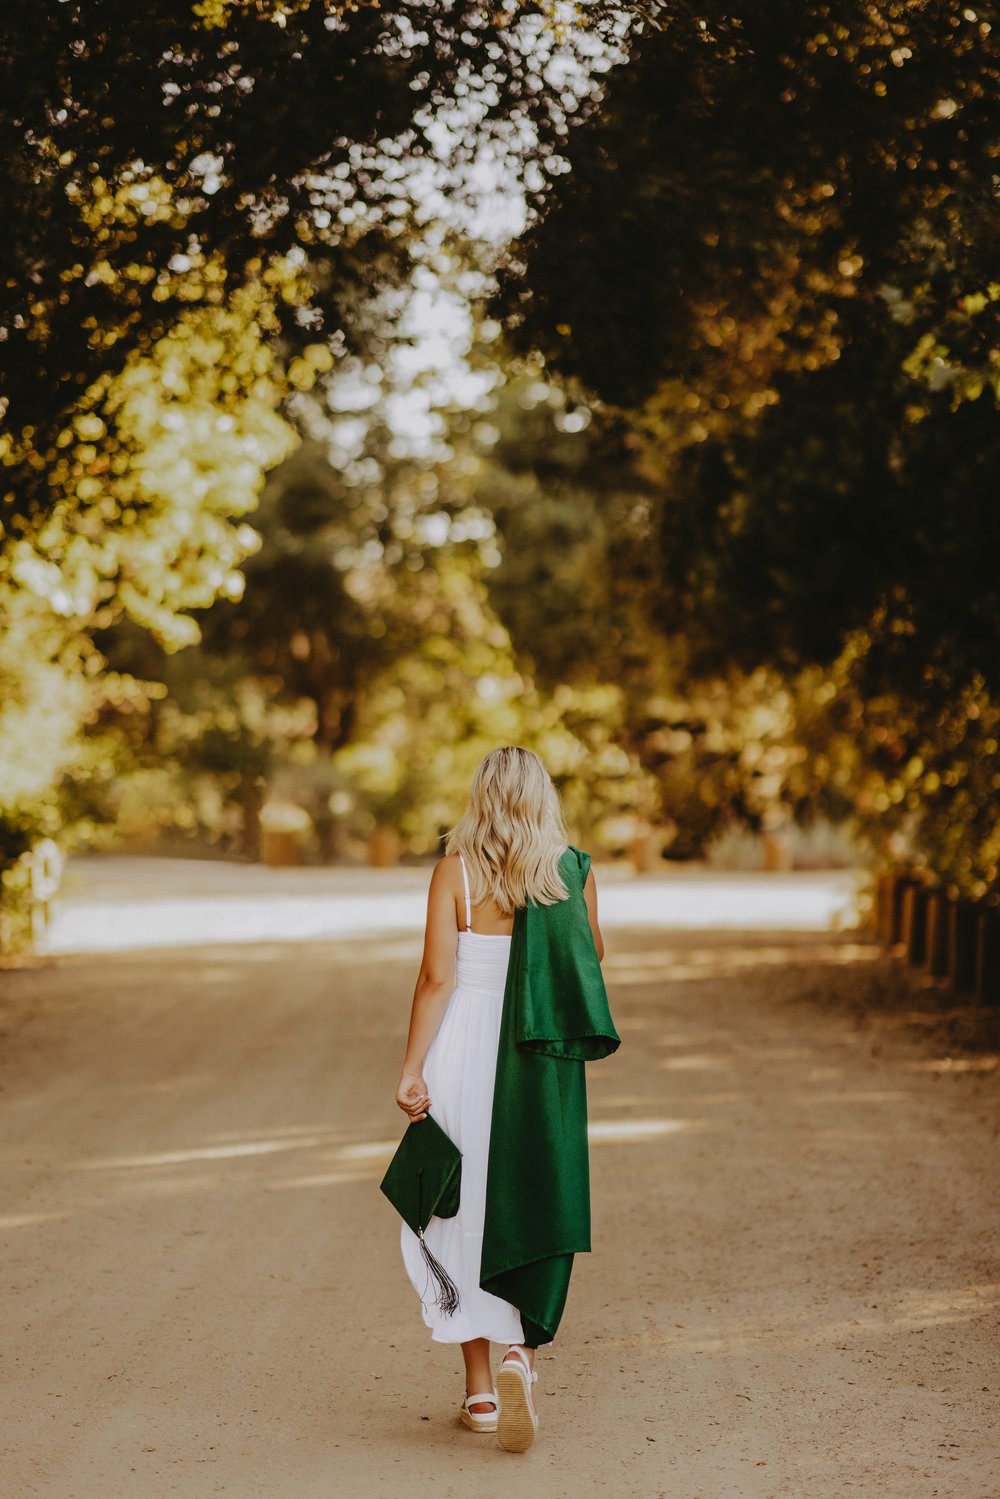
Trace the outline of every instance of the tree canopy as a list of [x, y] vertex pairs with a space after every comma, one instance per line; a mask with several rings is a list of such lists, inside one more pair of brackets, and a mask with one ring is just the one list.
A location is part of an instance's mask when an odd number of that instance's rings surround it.
[[705, 662], [770, 660], [784, 667], [834, 660], [852, 631], [869, 628], [885, 680], [919, 691], [928, 660], [968, 682], [981, 675], [995, 686], [1000, 665], [1000, 595], [991, 558], [1000, 539], [995, 498], [1000, 469], [997, 425], [1000, 207], [989, 189], [1000, 148], [998, 37], [987, 12], [943, 0], [908, 3], [770, 3], [651, 6], [624, 63], [610, 73], [600, 101], [566, 144], [570, 169], [536, 205], [537, 219], [504, 268], [499, 303], [521, 348], [540, 348], [551, 366], [632, 415], [663, 493], [655, 538], [664, 574], [660, 618], [697, 639]]
[[489, 139], [498, 151], [525, 136], [543, 158], [564, 126], [565, 103], [544, 81], [545, 10], [508, 3], [484, 8], [458, 0], [429, 9], [421, 0], [332, 4], [327, 0], [154, 0], [140, 8], [123, 0], [68, 0], [56, 6], [24, 6], [0, 38], [0, 197], [8, 227], [0, 247], [0, 394], [7, 421], [5, 523], [47, 505], [44, 469], [69, 412], [100, 377], [120, 369], [131, 352], [153, 346], [193, 304], [219, 306], [275, 261], [310, 266], [307, 295], [282, 287], [274, 301], [285, 340], [350, 344], [378, 289], [406, 266], [405, 232], [424, 197], [440, 187], [429, 165], [470, 161]]
[[745, 3], [645, 6], [625, 57], [564, 149], [570, 170], [536, 199], [534, 225], [508, 253], [496, 301], [516, 348], [541, 351], [551, 374], [582, 384], [628, 428], [648, 511], [645, 564], [658, 579], [649, 614], [665, 635], [684, 638], [691, 698], [699, 681], [776, 668], [792, 690], [800, 746], [808, 745], [819, 776], [832, 777], [876, 847], [908, 846], [944, 880], [976, 895], [997, 891], [1000, 850], [996, 760], [1000, 666], [1000, 587], [994, 562], [1000, 542], [1000, 348], [998, 344], [1000, 207], [992, 189], [1000, 146], [1000, 71], [993, 9], [934, 0], [911, 3]]

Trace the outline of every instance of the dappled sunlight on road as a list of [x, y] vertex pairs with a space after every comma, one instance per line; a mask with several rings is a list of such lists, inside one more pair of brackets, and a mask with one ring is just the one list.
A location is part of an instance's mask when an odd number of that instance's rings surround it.
[[55, 1211], [44, 1211], [42, 1212], [19, 1213], [0, 1215], [0, 1232], [11, 1229], [35, 1226], [52, 1222], [58, 1221], [68, 1216], [67, 1212]]
[[733, 1058], [713, 1055], [695, 1053], [659, 1059], [658, 1066], [669, 1071], [707, 1071], [732, 1068], [735, 1064]]
[[911, 1096], [903, 1090], [878, 1089], [862, 1091], [846, 1089], [828, 1093], [816, 1091], [811, 1089], [798, 1095], [798, 1101], [820, 1107], [828, 1105], [853, 1105], [859, 1103], [878, 1104], [903, 1102]]
[[948, 1056], [914, 1060], [903, 1063], [903, 1070], [915, 1073], [990, 1073], [1000, 1069], [1000, 1057], [992, 1055], [977, 1057], [954, 1057]]
[[112, 1158], [71, 1163], [68, 1169], [85, 1170], [116, 1169], [181, 1164], [194, 1161], [234, 1159], [242, 1157], [266, 1155], [288, 1150], [310, 1148], [323, 1142], [321, 1136], [287, 1141], [276, 1140], [231, 1144], [187, 1150], [120, 1158]]
[[[870, 1345], [904, 1334], [918, 1334], [931, 1327], [958, 1327], [981, 1320], [989, 1326], [1000, 1310], [1000, 1284], [991, 1282], [948, 1290], [905, 1288], [892, 1292], [887, 1307], [861, 1308], [834, 1292], [826, 1296], [794, 1297], [785, 1308], [771, 1307], [764, 1319], [753, 1305], [743, 1314], [685, 1310], [685, 1319], [660, 1330], [637, 1333], [640, 1346], [659, 1347], [674, 1357], [686, 1355], [730, 1355], [739, 1348], [761, 1346], [784, 1351], [827, 1348], [846, 1352], [855, 1344], [870, 1357], [882, 1356]], [[842, 1315], [830, 1317], [828, 1303], [839, 1299], [845, 1302]], [[618, 1342], [613, 1335], [603, 1341]]]
[[655, 955], [647, 953], [608, 951], [603, 966], [606, 978], [617, 987], [666, 981], [679, 982], [734, 976], [749, 968], [823, 962], [841, 965], [868, 962], [882, 953], [875, 944], [851, 942], [810, 942], [807, 946], [800, 941], [794, 944], [755, 944], [742, 947], [717, 943], [711, 947], [674, 949], [669, 946], [660, 946]]
[[[265, 1192], [379, 1181], [399, 1141], [400, 1135], [366, 1138], [351, 1130], [290, 1125], [278, 1131], [227, 1132], [201, 1144], [129, 1154], [70, 1158], [49, 1173], [106, 1179], [95, 1195], [81, 1200], [71, 1191], [72, 1205], [64, 1202], [58, 1210], [0, 1218], [0, 1228], [28, 1227], [99, 1207], [101, 1202], [122, 1194], [167, 1199], [183, 1194], [219, 1194], [228, 1190]], [[649, 1116], [592, 1118], [588, 1130], [592, 1144], [603, 1146], [639, 1144], [707, 1127], [705, 1121]], [[291, 1173], [281, 1160], [293, 1155], [298, 1159]], [[204, 1170], [210, 1163], [218, 1163], [219, 1171]]]
[[635, 1142], [678, 1133], [703, 1126], [693, 1121], [681, 1119], [666, 1119], [630, 1118], [622, 1121], [605, 1120], [591, 1121], [588, 1131], [590, 1142], [598, 1144]]

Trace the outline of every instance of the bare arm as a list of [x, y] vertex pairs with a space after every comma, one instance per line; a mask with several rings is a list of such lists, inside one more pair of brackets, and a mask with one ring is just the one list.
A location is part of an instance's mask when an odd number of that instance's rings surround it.
[[454, 893], [451, 868], [442, 860], [434, 866], [429, 887], [424, 948], [413, 999], [406, 1047], [396, 1099], [398, 1105], [412, 1120], [424, 1118], [431, 1103], [422, 1074], [427, 1051], [438, 1030], [453, 986], [457, 937]]
[[598, 920], [597, 901], [597, 889], [592, 866], [588, 871], [584, 887], [584, 894], [599, 960], [603, 960], [605, 948]]

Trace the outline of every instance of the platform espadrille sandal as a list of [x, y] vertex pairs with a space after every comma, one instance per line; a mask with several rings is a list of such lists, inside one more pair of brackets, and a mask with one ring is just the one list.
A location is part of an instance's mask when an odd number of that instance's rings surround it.
[[[497, 1431], [499, 1403], [496, 1389], [491, 1392], [466, 1395], [459, 1412], [460, 1419], [470, 1430], [491, 1433]], [[473, 1405], [491, 1401], [493, 1407], [493, 1411], [477, 1412], [469, 1409]]]
[[538, 1429], [538, 1416], [531, 1399], [531, 1387], [539, 1379], [519, 1345], [510, 1345], [497, 1371], [496, 1383], [500, 1404], [497, 1426], [498, 1443], [507, 1451], [520, 1452], [530, 1448]]

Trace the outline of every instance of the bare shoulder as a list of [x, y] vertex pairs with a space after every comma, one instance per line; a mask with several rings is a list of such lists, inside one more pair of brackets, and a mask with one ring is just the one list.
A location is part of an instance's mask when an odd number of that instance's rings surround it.
[[437, 913], [437, 918], [446, 925], [455, 919], [455, 906], [460, 894], [460, 876], [457, 872], [458, 859], [456, 855], [444, 855], [435, 861], [431, 870], [427, 893], [428, 913]]
[[431, 888], [437, 890], [446, 890], [450, 891], [454, 889], [456, 880], [460, 878], [459, 869], [460, 862], [458, 853], [442, 855], [434, 864], [431, 875]]

